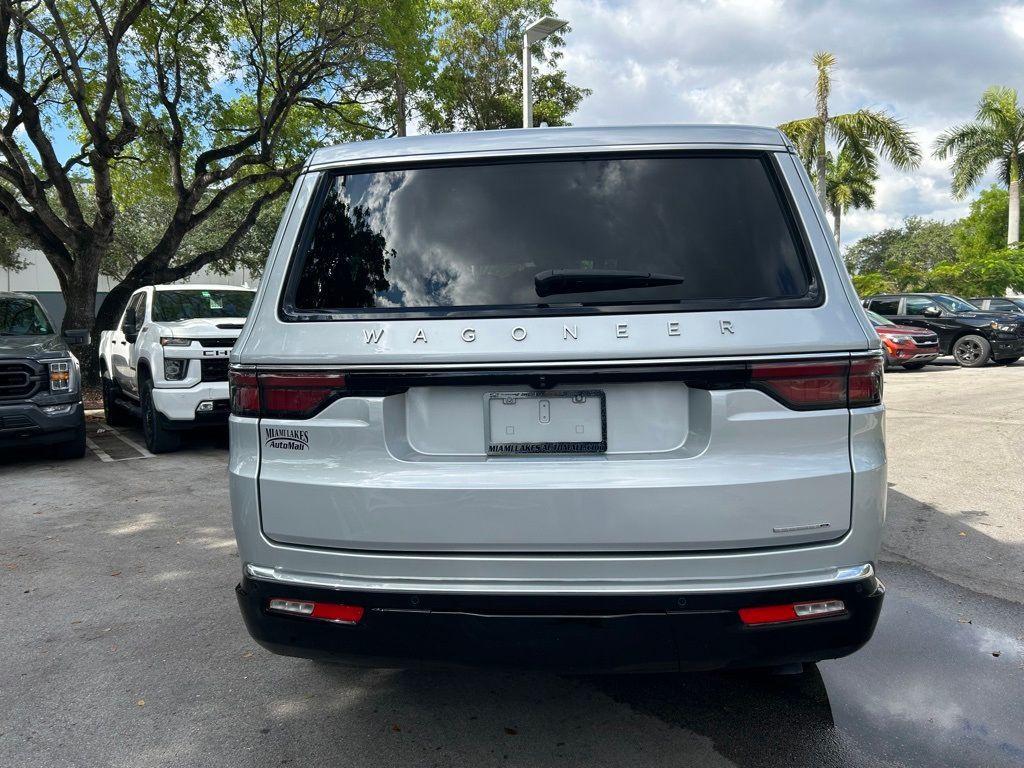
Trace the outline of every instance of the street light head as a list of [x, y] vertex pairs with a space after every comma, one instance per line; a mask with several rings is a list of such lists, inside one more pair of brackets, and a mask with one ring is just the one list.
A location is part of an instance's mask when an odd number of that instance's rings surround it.
[[566, 26], [568, 21], [549, 16], [545, 16], [534, 22], [525, 29], [524, 37], [528, 45], [531, 45], [542, 40], [550, 35]]

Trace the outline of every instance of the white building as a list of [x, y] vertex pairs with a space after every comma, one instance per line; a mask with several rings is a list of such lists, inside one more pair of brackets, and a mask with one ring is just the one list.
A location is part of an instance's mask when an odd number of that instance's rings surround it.
[[[64, 314], [65, 306], [57, 276], [42, 252], [35, 249], [21, 252], [22, 259], [28, 265], [22, 270], [0, 269], [0, 291], [16, 291], [34, 294], [44, 306], [56, 326], [60, 327]], [[204, 269], [181, 283], [191, 282], [256, 287], [259, 279], [243, 269], [224, 275], [216, 274]], [[101, 275], [99, 280], [96, 307], [98, 309], [103, 299], [116, 282], [105, 276]]]

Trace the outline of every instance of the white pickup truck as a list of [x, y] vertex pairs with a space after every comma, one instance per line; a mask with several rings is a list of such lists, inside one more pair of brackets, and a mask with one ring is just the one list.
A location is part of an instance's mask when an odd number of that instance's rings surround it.
[[102, 332], [99, 345], [99, 358], [105, 418], [113, 426], [125, 425], [133, 418], [141, 418], [147, 449], [156, 454], [179, 448], [183, 429], [226, 422], [229, 413], [228, 356], [242, 328], [255, 296], [255, 290], [218, 285], [157, 285], [140, 288], [131, 296], [116, 329]]

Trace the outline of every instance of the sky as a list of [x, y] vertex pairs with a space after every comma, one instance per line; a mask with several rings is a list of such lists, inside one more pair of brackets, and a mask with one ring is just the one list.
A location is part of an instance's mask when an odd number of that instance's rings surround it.
[[[1024, 86], [1024, 4], [986, 1], [850, 0], [843, 2], [761, 0], [556, 0], [556, 12], [571, 23], [562, 64], [574, 83], [594, 90], [572, 117], [573, 125], [592, 125], [705, 122], [772, 125], [813, 114], [815, 73], [810, 59], [816, 50], [829, 50], [838, 57], [829, 111], [837, 114], [865, 107], [887, 109], [913, 130], [926, 158], [917, 171], [900, 172], [882, 163], [874, 211], [851, 211], [843, 218], [843, 246], [913, 215], [950, 220], [966, 214], [969, 200], [957, 201], [950, 195], [948, 162], [931, 157], [935, 137], [952, 125], [973, 120], [978, 98], [988, 85]], [[995, 182], [994, 172], [987, 176], [982, 186]]]

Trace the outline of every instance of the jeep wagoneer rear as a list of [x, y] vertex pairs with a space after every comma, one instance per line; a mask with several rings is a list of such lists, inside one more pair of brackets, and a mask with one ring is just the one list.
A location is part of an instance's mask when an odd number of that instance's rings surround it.
[[252, 637], [275, 652], [391, 666], [460, 663], [586, 671], [623, 671], [784, 664], [848, 655], [870, 639], [884, 592], [874, 575], [886, 490], [880, 344], [861, 310], [797, 157], [777, 130], [745, 127], [677, 127], [533, 129], [371, 141], [316, 152], [301, 174], [279, 230], [253, 310], [232, 353], [231, 488], [234, 524], [244, 571], [237, 596]]

